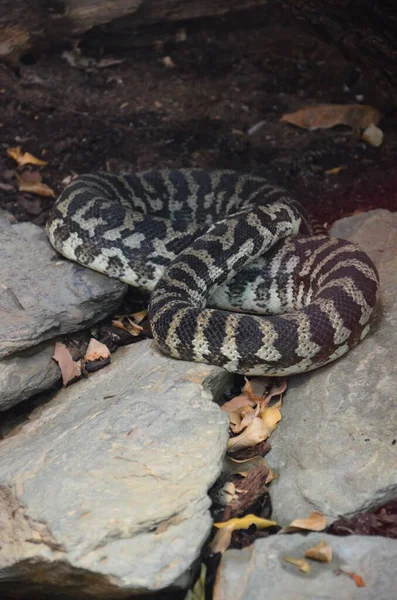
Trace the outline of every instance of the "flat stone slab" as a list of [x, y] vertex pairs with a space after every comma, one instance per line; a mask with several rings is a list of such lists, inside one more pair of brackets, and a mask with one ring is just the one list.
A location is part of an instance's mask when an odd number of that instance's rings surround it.
[[[380, 537], [364, 536], [339, 537], [314, 533], [307, 536], [299, 535], [278, 535], [257, 541], [251, 546], [243, 550], [229, 550], [224, 554], [218, 570], [213, 600], [392, 600], [396, 598], [397, 580], [397, 541]], [[333, 559], [331, 563], [321, 563], [310, 561], [311, 569], [310, 573], [302, 573], [294, 566], [285, 562], [283, 557], [303, 558], [305, 551], [324, 539], [333, 550]], [[366, 587], [357, 587], [354, 580], [345, 575], [334, 574], [339, 569], [361, 576]]]
[[170, 585], [183, 587], [188, 584], [190, 566], [198, 556], [211, 527], [209, 488], [219, 475], [228, 437], [228, 418], [212, 400], [221, 391], [230, 375], [220, 368], [177, 361], [163, 356], [147, 341], [117, 350], [110, 366], [63, 390], [52, 400], [33, 414], [30, 421], [17, 434], [0, 442], [0, 576], [2, 591], [18, 591], [19, 597], [31, 598], [33, 593], [88, 594], [96, 598], [121, 597], [165, 588]]
[[371, 508], [397, 497], [397, 424], [395, 406], [397, 390], [396, 342], [397, 338], [397, 214], [382, 209], [340, 220], [332, 229], [332, 234], [358, 243], [373, 259], [379, 271], [381, 283], [381, 304], [378, 320], [369, 336], [357, 347], [337, 362], [306, 375], [289, 378], [287, 394], [282, 412], [282, 419], [271, 439], [272, 449], [268, 457], [268, 464], [279, 472], [280, 478], [272, 483], [271, 492], [274, 510], [273, 517], [284, 525], [296, 518], [309, 515], [314, 509], [336, 519], [339, 515], [352, 515]]
[[102, 319], [116, 309], [127, 289], [125, 284], [62, 259], [50, 245], [44, 231], [32, 223], [9, 223], [6, 218], [0, 218], [0, 269], [1, 273], [0, 296], [0, 359], [63, 334], [87, 327]]

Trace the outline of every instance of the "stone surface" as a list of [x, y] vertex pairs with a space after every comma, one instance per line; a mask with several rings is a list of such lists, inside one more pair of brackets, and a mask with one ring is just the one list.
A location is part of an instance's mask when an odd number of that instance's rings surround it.
[[223, 388], [229, 375], [220, 368], [177, 361], [164, 357], [147, 341], [117, 350], [110, 366], [65, 389], [33, 415], [17, 434], [0, 442], [0, 578], [2, 590], [18, 592], [19, 597], [31, 598], [33, 593], [87, 594], [96, 598], [126, 596], [130, 594], [188, 584], [189, 567], [198, 556], [211, 527], [210, 502], [207, 491], [219, 475], [228, 436], [228, 418], [212, 400]]
[[[302, 535], [277, 535], [266, 539], [258, 540], [251, 546], [243, 550], [229, 550], [224, 554], [218, 571], [213, 600], [375, 600], [392, 600], [396, 599], [397, 579], [397, 545], [395, 540], [378, 537], [353, 536], [340, 538], [335, 536], [312, 533], [306, 537]], [[305, 551], [324, 539], [333, 549], [333, 559], [331, 563], [318, 563], [310, 561], [311, 571], [307, 574], [301, 572], [294, 566], [285, 562], [282, 557], [303, 558]], [[336, 575], [334, 571], [339, 569], [357, 574], [363, 579], [366, 585], [360, 588], [346, 575]]]
[[52, 358], [54, 350], [54, 343], [50, 343], [36, 348], [29, 349], [19, 354], [10, 356], [0, 361], [0, 411], [4, 411], [24, 400], [34, 395], [51, 388], [61, 377], [60, 371], [58, 366]]
[[284, 525], [295, 518], [306, 516], [316, 509], [332, 517], [360, 512], [397, 497], [397, 422], [395, 408], [395, 400], [397, 393], [396, 341], [397, 337], [397, 214], [384, 210], [376, 210], [341, 220], [333, 227], [332, 234], [356, 242], [371, 256], [378, 268], [381, 282], [381, 306], [372, 333], [357, 347], [337, 362], [309, 374], [290, 378], [288, 391], [284, 405], [282, 420], [272, 437], [272, 450], [268, 457], [268, 464], [280, 473], [280, 478], [271, 485], [271, 493], [274, 509], [273, 517]]
[[80, 329], [99, 321], [117, 308], [127, 288], [125, 284], [74, 264], [61, 258], [51, 247], [43, 230], [31, 223], [10, 224], [0, 219], [0, 266], [1, 274], [0, 297], [0, 359], [65, 333]]

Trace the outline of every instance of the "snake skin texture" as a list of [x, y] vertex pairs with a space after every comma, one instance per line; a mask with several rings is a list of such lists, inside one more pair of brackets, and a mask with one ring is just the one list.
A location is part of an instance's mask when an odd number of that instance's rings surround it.
[[283, 190], [258, 177], [225, 170], [183, 169], [153, 171], [121, 175], [102, 173], [80, 176], [67, 186], [55, 204], [47, 223], [47, 232], [52, 245], [68, 259], [150, 292], [149, 317], [155, 341], [163, 352], [176, 358], [218, 365], [236, 373], [277, 376], [309, 371], [335, 360], [357, 344], [368, 332], [379, 289], [378, 274], [370, 258], [354, 244], [324, 235], [315, 235], [303, 208]]

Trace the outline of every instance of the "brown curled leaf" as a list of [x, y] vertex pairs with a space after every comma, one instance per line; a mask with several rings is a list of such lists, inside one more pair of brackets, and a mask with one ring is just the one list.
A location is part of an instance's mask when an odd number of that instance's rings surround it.
[[305, 557], [321, 562], [325, 562], [329, 563], [332, 559], [332, 550], [325, 540], [322, 540], [320, 543], [307, 550], [305, 553]]
[[74, 361], [67, 347], [61, 342], [56, 342], [54, 353], [52, 357], [58, 364], [61, 371], [62, 379], [64, 387], [65, 386], [76, 378], [80, 378], [82, 373], [81, 361]]
[[110, 357], [110, 352], [107, 346], [94, 338], [91, 338], [88, 345], [84, 358], [84, 360], [88, 362], [102, 360], [106, 359]]
[[320, 105], [306, 107], [292, 113], [285, 114], [281, 117], [280, 121], [289, 123], [308, 130], [325, 129], [340, 125], [351, 126], [354, 130], [365, 129], [371, 124], [378, 125], [381, 116], [380, 112], [372, 106], [356, 104], [345, 105], [329, 104], [324, 104]]

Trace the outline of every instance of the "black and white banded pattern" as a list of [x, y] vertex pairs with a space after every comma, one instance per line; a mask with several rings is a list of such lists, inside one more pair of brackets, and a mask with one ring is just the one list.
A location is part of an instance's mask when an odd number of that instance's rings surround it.
[[336, 359], [358, 343], [369, 332], [370, 318], [377, 300], [379, 283], [377, 272], [369, 257], [353, 244], [323, 235], [314, 235], [303, 208], [284, 191], [270, 184], [262, 178], [224, 170], [185, 169], [153, 171], [137, 174], [120, 175], [101, 173], [79, 176], [64, 190], [53, 209], [47, 224], [47, 230], [51, 243], [64, 256], [81, 264], [151, 292], [149, 315], [154, 337], [162, 351], [176, 358], [219, 365], [233, 372], [248, 374], [282, 375], [308, 371]]

